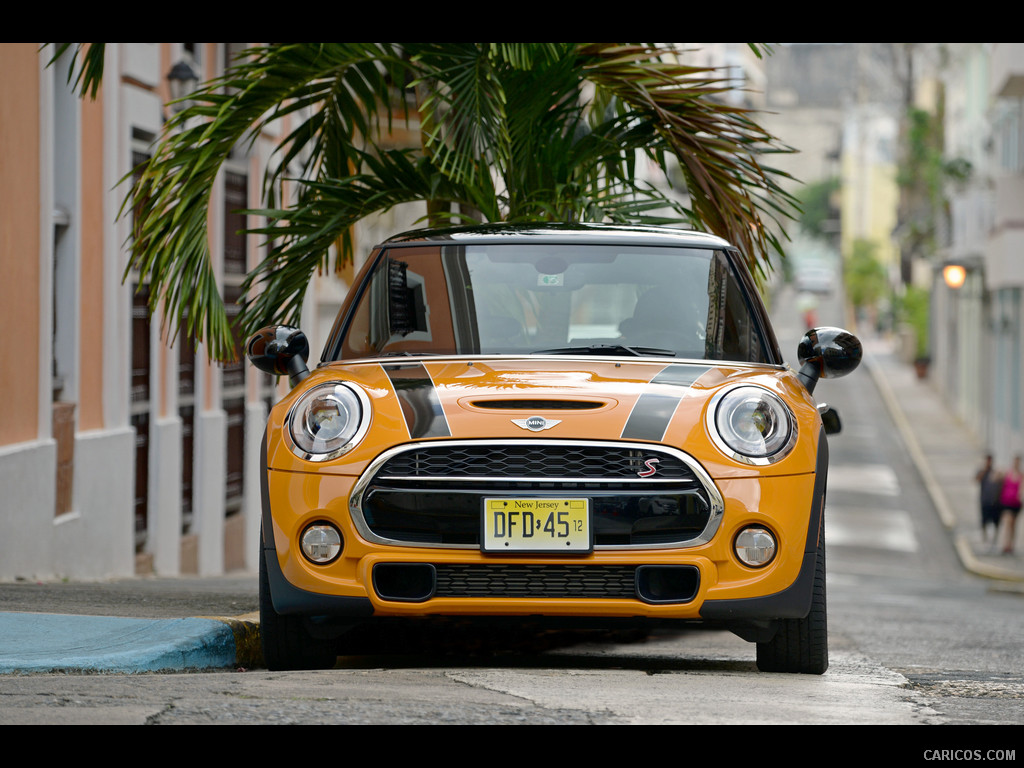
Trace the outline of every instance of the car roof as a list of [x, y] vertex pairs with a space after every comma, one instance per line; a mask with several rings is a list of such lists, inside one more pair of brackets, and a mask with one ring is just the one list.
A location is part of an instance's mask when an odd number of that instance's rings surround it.
[[732, 249], [731, 244], [720, 237], [696, 231], [662, 227], [575, 223], [532, 223], [528, 224], [492, 224], [444, 229], [414, 230], [396, 235], [380, 245], [389, 247], [420, 246], [428, 243], [477, 244], [492, 244], [513, 242], [543, 244], [619, 244]]

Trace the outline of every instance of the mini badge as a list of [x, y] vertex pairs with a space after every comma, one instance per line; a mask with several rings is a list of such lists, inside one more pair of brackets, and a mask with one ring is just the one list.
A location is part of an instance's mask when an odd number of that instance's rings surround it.
[[549, 429], [562, 422], [559, 420], [549, 420], [539, 416], [533, 416], [526, 419], [512, 419], [511, 422], [524, 429], [537, 432]]

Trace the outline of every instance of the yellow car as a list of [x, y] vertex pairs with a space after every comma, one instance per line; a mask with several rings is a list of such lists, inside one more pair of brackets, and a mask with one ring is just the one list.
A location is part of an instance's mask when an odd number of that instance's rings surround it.
[[826, 424], [839, 426], [834, 413], [821, 413], [811, 393], [818, 378], [847, 374], [860, 363], [861, 343], [839, 328], [815, 328], [801, 342], [799, 372], [786, 366], [763, 305], [738, 250], [715, 236], [676, 230], [577, 225], [495, 226], [406, 234], [375, 248], [342, 307], [318, 367], [309, 372], [307, 339], [296, 328], [269, 326], [248, 340], [247, 355], [260, 370], [291, 377], [293, 388], [271, 411], [265, 435], [260, 603], [265, 662], [272, 669], [331, 667], [343, 633], [364, 622], [427, 617], [481, 618], [574, 627], [652, 627], [714, 622], [757, 644], [757, 664], [761, 670], [822, 673], [828, 665], [823, 520], [827, 464]]

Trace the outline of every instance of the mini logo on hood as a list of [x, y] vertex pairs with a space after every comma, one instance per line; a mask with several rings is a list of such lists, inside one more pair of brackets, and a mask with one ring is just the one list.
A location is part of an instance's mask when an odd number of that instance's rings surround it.
[[512, 419], [511, 422], [524, 429], [537, 432], [552, 428], [561, 422], [561, 420], [549, 420], [539, 416], [533, 416], [526, 419]]

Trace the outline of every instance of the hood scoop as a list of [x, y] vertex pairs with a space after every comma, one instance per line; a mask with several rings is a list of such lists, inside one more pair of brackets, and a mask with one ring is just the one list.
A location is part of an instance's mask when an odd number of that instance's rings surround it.
[[529, 410], [533, 411], [544, 410], [591, 410], [603, 407], [606, 403], [595, 401], [545, 399], [488, 399], [486, 400], [475, 400], [471, 402], [475, 408], [498, 410]]

